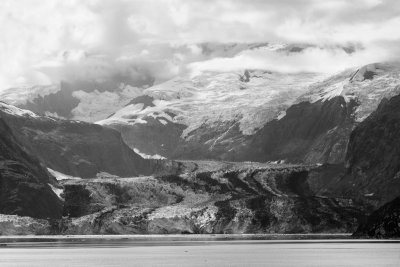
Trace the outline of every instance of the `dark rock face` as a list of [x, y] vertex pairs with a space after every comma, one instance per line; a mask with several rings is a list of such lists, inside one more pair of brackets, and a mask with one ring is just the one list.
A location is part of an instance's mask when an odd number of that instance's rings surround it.
[[213, 159], [235, 161], [239, 161], [239, 158], [234, 149], [242, 144], [246, 139], [241, 132], [239, 128], [239, 123], [236, 121], [228, 121], [224, 122], [218, 122], [211, 125], [204, 125], [193, 131], [188, 133], [188, 136], [174, 152], [173, 158], [178, 159], [190, 159], [194, 160], [199, 159]]
[[127, 105], [134, 104], [132, 105], [139, 104], [143, 104], [142, 110], [143, 109], [145, 109], [147, 107], [152, 107], [155, 105], [153, 104], [154, 98], [152, 97], [147, 95], [144, 95], [137, 97], [130, 101]]
[[362, 237], [387, 238], [396, 238], [400, 237], [400, 196], [392, 201], [386, 204], [371, 214], [364, 223], [359, 226], [357, 230], [353, 235], [357, 237]]
[[239, 80], [242, 82], [249, 82], [250, 80], [250, 74], [248, 70], [245, 70], [243, 75], [240, 75]]
[[133, 149], [138, 149], [143, 152], [144, 150], [148, 154], [153, 155], [157, 154], [169, 158], [175, 158], [176, 151], [184, 142], [181, 135], [186, 126], [174, 123], [169, 123], [166, 125], [162, 124], [159, 120], [151, 118], [146, 118], [147, 124], [123, 125], [109, 125], [120, 132], [125, 142]]
[[370, 64], [363, 67], [356, 71], [352, 77], [351, 76], [350, 81], [358, 81], [371, 80], [376, 76], [379, 71], [380, 68], [384, 68], [385, 66], [381, 64]]
[[48, 183], [56, 183], [53, 177], [51, 177], [47, 171], [36, 158], [27, 153], [18, 143], [11, 130], [6, 124], [2, 118], [0, 118], [0, 214], [13, 214], [23, 216], [28, 216], [36, 218], [60, 218], [62, 210], [62, 202], [51, 189]]
[[65, 174], [86, 178], [95, 177], [98, 172], [105, 172], [123, 177], [128, 176], [135, 176], [141, 174], [151, 174], [153, 166], [151, 162], [142, 158], [129, 148], [122, 139], [120, 133], [112, 129], [106, 128], [99, 125], [81, 122], [62, 120], [45, 117], [37, 117], [15, 116], [0, 112], [0, 116], [5, 120], [12, 129], [20, 143], [24, 145], [30, 152], [38, 157], [47, 167]]
[[65, 201], [64, 215], [70, 217], [62, 222], [63, 228], [59, 230], [65, 234], [126, 234], [207, 233], [306, 233], [329, 232], [350, 232], [354, 230], [358, 221], [363, 218], [364, 208], [361, 204], [350, 199], [317, 196], [318, 187], [313, 186], [314, 179], [311, 174], [316, 169], [308, 167], [296, 166], [288, 167], [273, 166], [261, 168], [231, 168], [224, 170], [165, 175], [150, 177], [124, 179], [106, 178], [93, 180], [63, 181]]
[[346, 193], [351, 194], [361, 194], [362, 196], [377, 200], [377, 206], [392, 200], [400, 194], [400, 95], [387, 100], [383, 100], [377, 110], [355, 128], [351, 135], [348, 147], [348, 152], [346, 156], [346, 164], [348, 168], [347, 178], [343, 180], [342, 190]]
[[43, 115], [47, 112], [49, 112], [65, 118], [72, 118], [72, 110], [77, 107], [80, 101], [72, 95], [74, 90], [72, 87], [65, 83], [61, 82], [60, 86], [60, 90], [58, 92], [43, 96], [37, 96], [36, 98], [29, 101], [25, 104], [20, 106], [20, 108], [30, 110], [38, 114]]
[[267, 161], [284, 159], [290, 162], [320, 162], [337, 163], [342, 162], [346, 151], [347, 140], [352, 128], [354, 122], [351, 114], [356, 104], [355, 102], [346, 103], [343, 97], [336, 97], [324, 102], [320, 101], [314, 103], [304, 102], [291, 106], [286, 112], [286, 116], [279, 120], [274, 120], [267, 124], [250, 139], [244, 147], [240, 160]]

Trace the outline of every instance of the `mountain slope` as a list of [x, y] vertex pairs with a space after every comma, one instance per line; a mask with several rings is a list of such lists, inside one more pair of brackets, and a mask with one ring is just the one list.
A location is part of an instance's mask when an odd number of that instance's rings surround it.
[[[327, 78], [323, 75], [311, 74], [283, 74], [264, 71], [248, 70], [243, 72], [221, 73], [205, 72], [189, 78], [180, 77], [144, 90], [145, 98], [136, 98], [131, 103], [108, 118], [97, 123], [119, 130], [129, 146], [149, 155], [158, 154], [165, 157], [176, 159], [207, 159], [269, 161], [285, 160], [291, 162], [320, 163], [343, 163], [350, 134], [353, 128], [375, 110], [380, 100], [400, 93], [400, 63], [375, 63], [356, 69], [347, 70]], [[145, 99], [146, 104], [139, 99]]]
[[365, 222], [360, 225], [354, 234], [354, 236], [358, 237], [362, 237], [385, 238], [400, 238], [400, 197], [399, 197], [381, 207], [370, 215]]
[[351, 134], [346, 157], [346, 163], [348, 170], [346, 177], [339, 181], [340, 189], [344, 194], [355, 195], [368, 198], [375, 201], [378, 206], [391, 200], [400, 195], [400, 109], [400, 95], [389, 99], [382, 100], [377, 110], [373, 112], [370, 116], [358, 125]]
[[6, 124], [2, 118], [0, 118], [0, 214], [14, 214], [22, 216], [30, 216], [36, 218], [60, 218], [62, 210], [62, 202], [53, 191], [50, 185], [56, 183], [54, 179], [41, 164], [37, 159], [26, 152], [18, 143], [11, 130]]
[[345, 137], [350, 134], [354, 122], [352, 114], [356, 105], [354, 102], [346, 103], [343, 98], [339, 96], [326, 101], [319, 101], [314, 103], [304, 102], [294, 105], [287, 109], [285, 115], [282, 119], [273, 121], [266, 124], [261, 130], [257, 132], [243, 148], [243, 151], [238, 152], [240, 160], [269, 161], [283, 159], [290, 162], [311, 162], [316, 163], [320, 162], [337, 163], [343, 161], [346, 150], [347, 141]]
[[[151, 105], [134, 100], [131, 104], [118, 111], [110, 117], [97, 123], [111, 127], [121, 131], [123, 138], [131, 148], [135, 148], [146, 154], [158, 154], [169, 158], [204, 159], [232, 159], [225, 155], [230, 150], [240, 145], [249, 136], [253, 134], [266, 123], [280, 116], [285, 109], [295, 102], [296, 98], [305, 93], [306, 87], [322, 76], [313, 73], [285, 74], [253, 70], [247, 70], [243, 72], [231, 72], [225, 73], [205, 72], [193, 77], [178, 77], [164, 83], [145, 89], [144, 93]], [[151, 141], [145, 138], [152, 135]]]
[[48, 117], [38, 116], [31, 112], [19, 109], [7, 104], [1, 103], [0, 108], [0, 115], [13, 130], [19, 142], [25, 146], [30, 152], [38, 157], [47, 167], [59, 172], [69, 175], [87, 178], [94, 177], [101, 172], [105, 172], [121, 176], [133, 176], [141, 174], [151, 174], [153, 166], [151, 162], [142, 158], [129, 148], [126, 145], [117, 131], [97, 125], [83, 122], [57, 119]]

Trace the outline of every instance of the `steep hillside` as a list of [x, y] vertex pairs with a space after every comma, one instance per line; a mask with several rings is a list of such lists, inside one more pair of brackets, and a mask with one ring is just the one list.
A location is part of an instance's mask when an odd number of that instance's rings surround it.
[[381, 207], [370, 215], [365, 222], [360, 225], [357, 230], [354, 234], [354, 236], [359, 237], [388, 238], [400, 238], [400, 197], [397, 198]]
[[346, 164], [348, 169], [348, 173], [343, 179], [338, 182], [340, 189], [344, 194], [353, 195], [359, 195], [362, 197], [366, 197], [377, 202], [378, 206], [392, 200], [400, 194], [400, 95], [389, 99], [382, 100], [377, 110], [355, 128], [351, 135], [348, 147], [348, 152], [346, 156]]
[[126, 145], [117, 131], [97, 125], [78, 121], [71, 121], [39, 116], [31, 112], [19, 109], [7, 104], [0, 103], [0, 115], [13, 130], [18, 141], [32, 154], [36, 156], [49, 168], [62, 173], [69, 175], [87, 178], [94, 177], [101, 172], [105, 172], [123, 177], [126, 176], [135, 176], [141, 174], [151, 174], [153, 166], [151, 162], [142, 158], [133, 151]]
[[0, 118], [0, 214], [12, 214], [37, 218], [57, 218], [61, 216], [62, 208], [62, 202], [52, 190], [53, 184], [57, 183], [54, 179], [41, 164], [37, 158], [27, 153], [20, 145], [10, 129], [6, 124], [2, 118]]
[[267, 124], [250, 139], [242, 149], [237, 152], [239, 159], [244, 160], [266, 161], [283, 160], [290, 162], [333, 163], [338, 163], [343, 161], [346, 150], [347, 142], [348, 137], [352, 129], [354, 122], [352, 115], [356, 106], [356, 102], [346, 103], [342, 97], [338, 96], [326, 101], [318, 101], [314, 103], [304, 102], [294, 105], [287, 109], [285, 115], [282, 119], [273, 121]]

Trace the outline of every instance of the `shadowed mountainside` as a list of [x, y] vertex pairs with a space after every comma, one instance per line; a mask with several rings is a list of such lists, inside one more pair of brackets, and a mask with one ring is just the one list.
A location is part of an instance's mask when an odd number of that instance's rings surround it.
[[76, 121], [63, 120], [54, 118], [36, 116], [34, 113], [30, 114], [23, 114], [24, 110], [20, 110], [5, 104], [1, 104], [0, 115], [7, 123], [13, 131], [18, 141], [32, 154], [39, 158], [47, 167], [62, 173], [74, 176], [89, 178], [95, 177], [99, 172], [105, 172], [123, 177], [130, 176], [135, 176], [141, 174], [151, 174], [154, 167], [152, 162], [144, 159], [138, 155], [127, 146], [122, 139], [120, 133], [112, 129], [106, 128], [99, 125]]
[[54, 179], [40, 163], [39, 160], [27, 153], [18, 143], [11, 130], [6, 124], [2, 118], [0, 118], [0, 213], [5, 214], [14, 214], [22, 216], [28, 216], [36, 218], [60, 218], [62, 210], [62, 202], [52, 190], [49, 184], [58, 184]]
[[328, 187], [331, 192], [335, 192], [344, 196], [351, 197], [361, 198], [369, 201], [377, 207], [387, 202], [392, 200], [400, 195], [400, 95], [389, 99], [383, 99], [376, 111], [375, 111], [352, 131], [348, 146], [348, 151], [346, 155], [346, 172], [334, 178]]
[[400, 196], [394, 200], [384, 205], [377, 210], [372, 213], [365, 222], [360, 225], [357, 230], [354, 234], [355, 237], [361, 237], [386, 238], [400, 238]]

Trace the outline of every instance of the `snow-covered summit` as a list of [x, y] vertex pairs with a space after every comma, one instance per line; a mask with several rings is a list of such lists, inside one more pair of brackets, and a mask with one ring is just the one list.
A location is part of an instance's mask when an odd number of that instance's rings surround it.
[[298, 96], [306, 92], [307, 86], [325, 76], [311, 73], [286, 74], [257, 70], [247, 70], [242, 72], [228, 72], [224, 73], [204, 72], [194, 77], [177, 77], [166, 82], [144, 90], [144, 94], [152, 98], [152, 105], [134, 104], [129, 105], [118, 111], [110, 118], [97, 122], [101, 124], [129, 124], [146, 123], [146, 118], [155, 118], [164, 123], [172, 122], [188, 126], [182, 135], [184, 136], [203, 125], [211, 125], [222, 122], [238, 121], [243, 134], [251, 134], [266, 123], [278, 117], [280, 113], [294, 103]]
[[18, 108], [12, 105], [10, 105], [0, 101], [0, 111], [2, 111], [11, 115], [17, 116], [21, 116], [28, 117], [38, 118], [39, 116], [33, 112], [28, 110]]
[[348, 102], [352, 100], [357, 101], [358, 106], [355, 112], [355, 117], [357, 121], [361, 121], [376, 109], [380, 102], [384, 98], [390, 98], [400, 93], [400, 63], [394, 62], [390, 63], [376, 63], [367, 65], [357, 69], [357, 68], [346, 70], [327, 79], [311, 85], [309, 92], [300, 97], [298, 101], [311, 101], [309, 102], [325, 101], [337, 96], [342, 96]]

